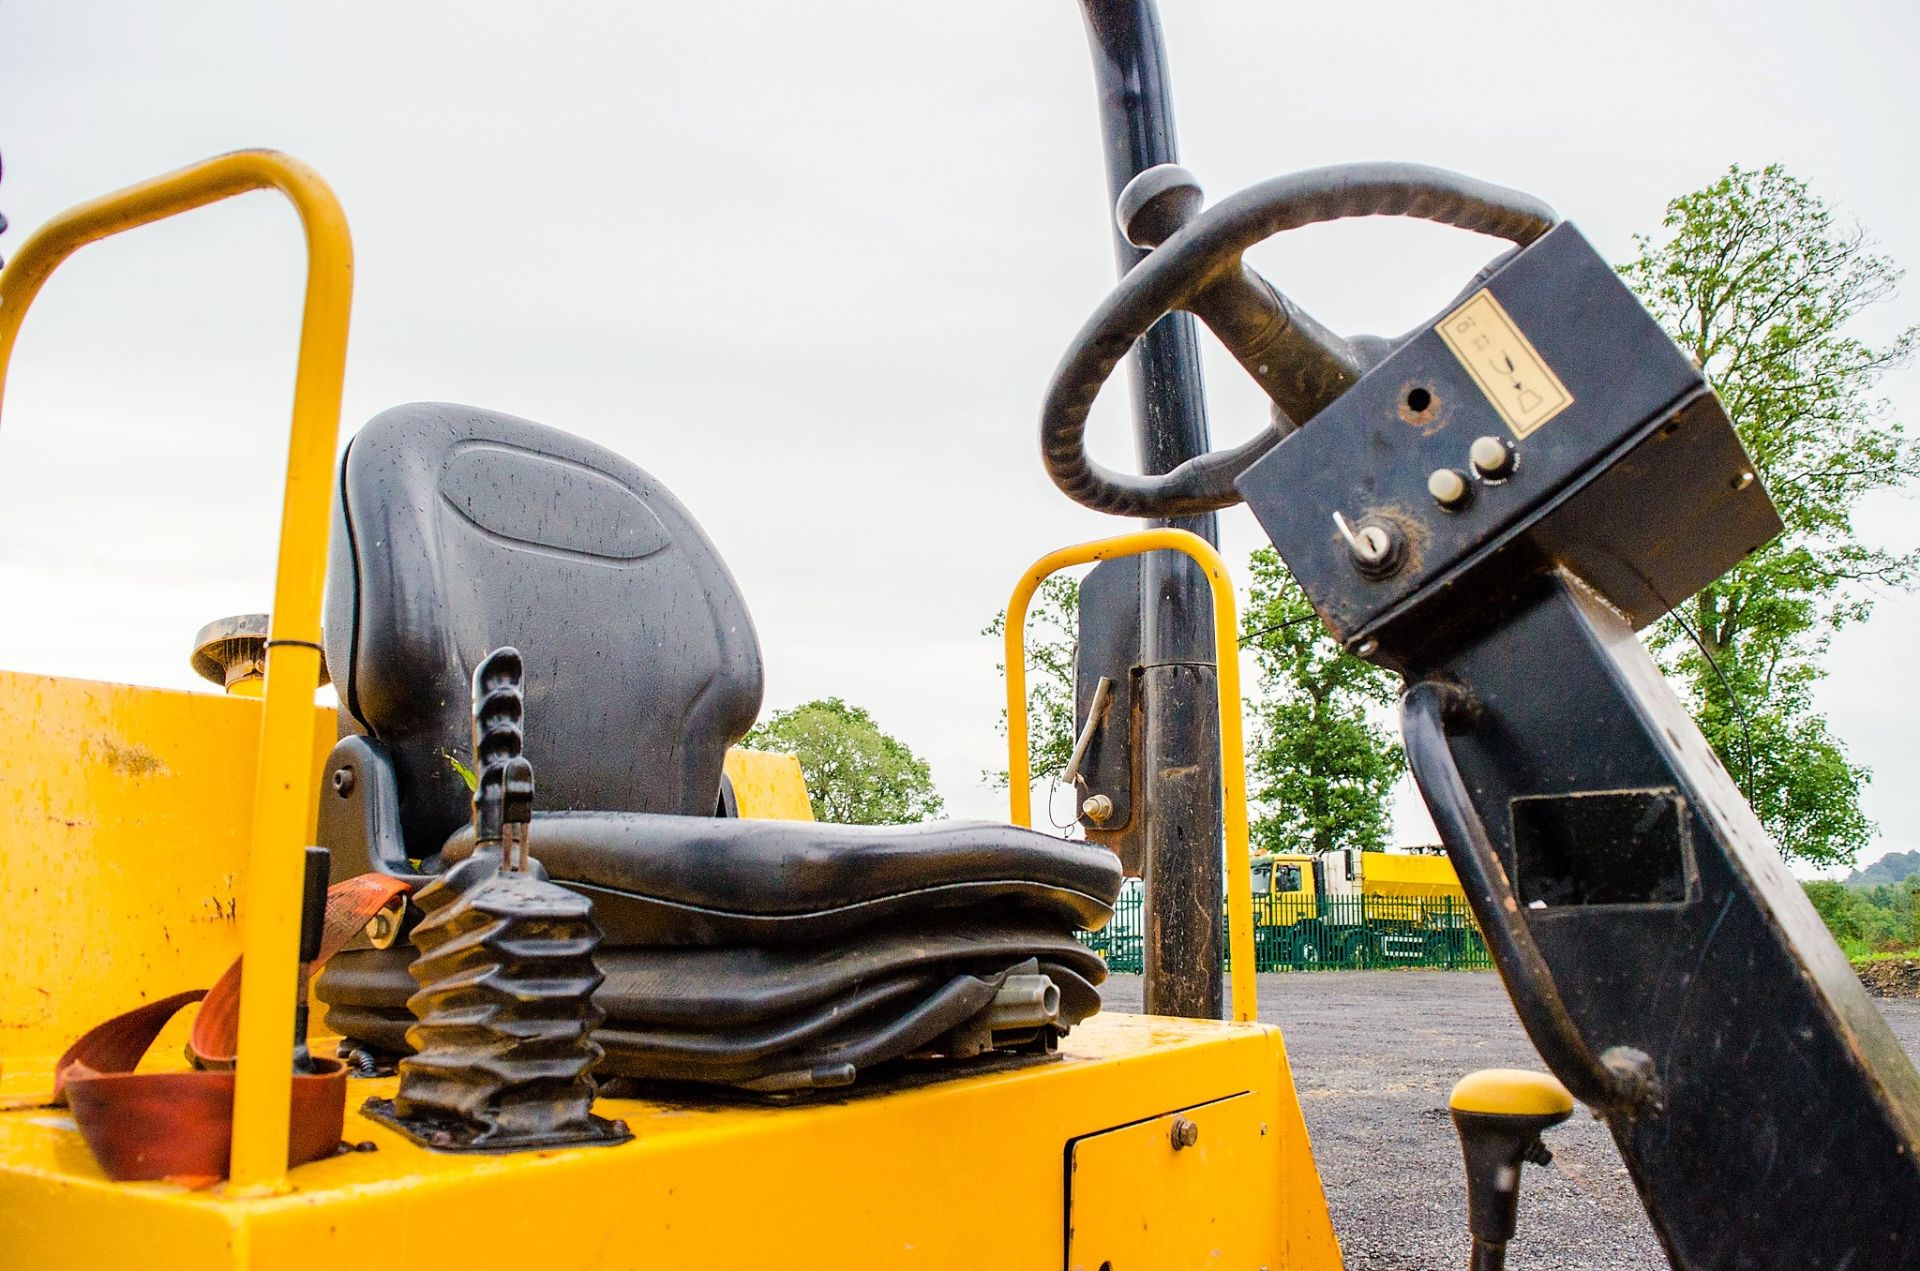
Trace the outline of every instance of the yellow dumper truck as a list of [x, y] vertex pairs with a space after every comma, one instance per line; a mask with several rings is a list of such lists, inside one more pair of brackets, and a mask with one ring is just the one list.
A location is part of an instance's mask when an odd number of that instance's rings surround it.
[[1485, 947], [1467, 909], [1465, 895], [1450, 858], [1442, 854], [1364, 851], [1348, 847], [1315, 854], [1257, 854], [1252, 861], [1257, 950], [1259, 969], [1311, 969], [1320, 965], [1371, 966], [1402, 965], [1487, 966]]

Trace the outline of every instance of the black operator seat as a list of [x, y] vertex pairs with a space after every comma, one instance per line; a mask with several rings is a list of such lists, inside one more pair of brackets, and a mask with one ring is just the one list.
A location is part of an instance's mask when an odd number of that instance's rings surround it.
[[[737, 819], [722, 771], [725, 752], [755, 721], [762, 697], [761, 653], [742, 597], [712, 544], [681, 503], [649, 474], [602, 447], [528, 421], [458, 405], [421, 403], [385, 411], [354, 436], [341, 464], [324, 628], [344, 725], [322, 792], [320, 836], [341, 876], [371, 869], [424, 878], [470, 852], [470, 676], [491, 649], [513, 644], [526, 660], [525, 752], [538, 776], [529, 848], [555, 881], [591, 898], [601, 931], [602, 1074], [790, 1089], [846, 1083], [862, 1068], [913, 1054], [963, 1058], [998, 1049], [1047, 1050], [1068, 1027], [1098, 1010], [1104, 965], [1074, 937], [1109, 920], [1122, 872], [1108, 850], [991, 822], [872, 827]], [[404, 939], [387, 948], [348, 948], [326, 967], [316, 987], [333, 1031], [377, 1055], [408, 1051], [411, 946]]]

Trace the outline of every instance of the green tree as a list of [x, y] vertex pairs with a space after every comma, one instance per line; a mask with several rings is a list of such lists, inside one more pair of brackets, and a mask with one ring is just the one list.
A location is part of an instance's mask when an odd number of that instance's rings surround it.
[[[1034, 783], [1055, 781], [1064, 772], [1074, 745], [1074, 701], [1078, 622], [1078, 580], [1065, 574], [1054, 574], [1041, 583], [1028, 610], [1025, 636], [1030, 772]], [[1006, 614], [1002, 609], [982, 631], [982, 635], [1004, 639]], [[996, 788], [1005, 788], [1010, 778], [1006, 769], [984, 771], [983, 778]], [[999, 732], [1005, 737], [1008, 723], [1004, 708], [1000, 713]], [[1003, 661], [995, 665], [1004, 674]]]
[[1278, 852], [1320, 852], [1354, 845], [1370, 851], [1385, 848], [1392, 827], [1388, 799], [1404, 765], [1403, 753], [1391, 730], [1373, 721], [1372, 709], [1392, 702], [1396, 683], [1387, 672], [1347, 654], [1327, 632], [1272, 548], [1261, 548], [1251, 558], [1251, 592], [1242, 619], [1242, 645], [1254, 649], [1258, 670], [1258, 697], [1250, 704], [1254, 722], [1249, 768], [1250, 796], [1258, 805], [1251, 829], [1256, 849]]
[[1862, 888], [1831, 881], [1816, 881], [1803, 884], [1808, 896], [1835, 938], [1851, 957], [1879, 950], [1909, 947], [1913, 942], [1913, 888], [1907, 884], [1888, 884]]
[[821, 821], [845, 824], [897, 824], [922, 821], [943, 815], [944, 803], [933, 787], [928, 765], [900, 741], [881, 730], [866, 710], [832, 696], [778, 712], [750, 731], [742, 744], [752, 749], [792, 753], [799, 759], [814, 816]]
[[1657, 625], [1649, 642], [1691, 705], [1696, 719], [1786, 856], [1817, 863], [1851, 862], [1874, 831], [1858, 802], [1869, 771], [1851, 762], [1812, 702], [1832, 633], [1869, 615], [1878, 589], [1910, 587], [1917, 558], [1864, 544], [1854, 527], [1854, 512], [1867, 493], [1901, 485], [1920, 473], [1920, 452], [1873, 391], [1880, 376], [1909, 356], [1917, 334], [1912, 328], [1884, 345], [1869, 344], [1852, 333], [1860, 311], [1893, 295], [1900, 273], [1857, 226], [1842, 224], [1823, 201], [1777, 165], [1754, 171], [1735, 166], [1714, 183], [1668, 204], [1662, 241], [1638, 237], [1637, 258], [1620, 272], [1717, 389], [1785, 523], [1785, 532]]

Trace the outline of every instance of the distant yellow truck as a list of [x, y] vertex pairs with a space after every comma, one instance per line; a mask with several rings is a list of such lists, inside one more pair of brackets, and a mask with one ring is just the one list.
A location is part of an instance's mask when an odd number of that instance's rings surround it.
[[1256, 854], [1253, 865], [1257, 957], [1263, 968], [1289, 966], [1305, 969], [1324, 964], [1359, 966], [1484, 964], [1485, 953], [1450, 858], [1440, 853], [1368, 852], [1349, 847], [1316, 854]]

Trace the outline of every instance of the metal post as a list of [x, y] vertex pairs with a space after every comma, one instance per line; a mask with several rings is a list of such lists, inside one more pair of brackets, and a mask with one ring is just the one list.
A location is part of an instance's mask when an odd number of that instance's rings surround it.
[[[1141, 707], [1144, 712], [1141, 798], [1145, 817], [1145, 954], [1144, 1007], [1149, 1013], [1219, 1019], [1223, 1004], [1223, 863], [1216, 666], [1210, 647], [1211, 608], [1205, 578], [1182, 556], [1162, 551], [1143, 557]], [[1113, 217], [1114, 202], [1127, 182], [1146, 167], [1177, 160], [1164, 50], [1153, 0], [1081, 0], [1092, 50], [1109, 182], [1107, 213], [1121, 275], [1146, 255], [1122, 238]], [[1139, 343], [1129, 361], [1137, 447], [1143, 472], [1157, 475], [1210, 448], [1195, 326], [1189, 314], [1165, 316]], [[1212, 514], [1153, 522], [1191, 531], [1217, 547], [1217, 518]]]

